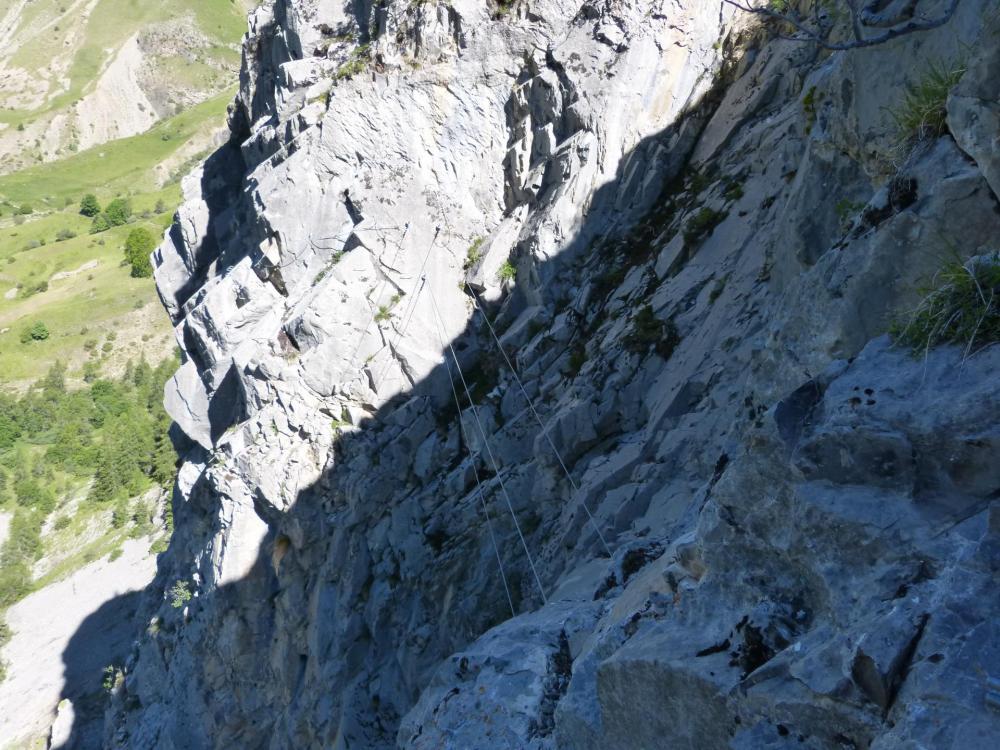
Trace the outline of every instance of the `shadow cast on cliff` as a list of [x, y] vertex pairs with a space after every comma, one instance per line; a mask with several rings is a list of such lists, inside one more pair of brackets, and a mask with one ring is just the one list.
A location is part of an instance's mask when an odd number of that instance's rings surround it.
[[102, 729], [100, 721], [103, 714], [106, 692], [104, 685], [106, 667], [123, 664], [137, 634], [134, 626], [143, 594], [141, 590], [121, 595], [105, 603], [86, 618], [70, 639], [63, 653], [64, 671], [64, 684], [60, 698], [72, 701], [74, 709], [74, 723], [70, 739], [60, 746], [63, 750], [88, 750], [101, 747]]
[[[391, 746], [402, 715], [414, 704], [437, 664], [511, 615], [490, 537], [494, 533], [515, 609], [522, 614], [543, 604], [490, 465], [462, 442], [448, 375], [457, 373], [446, 360], [356, 428], [341, 435], [321, 477], [281, 513], [258, 497], [249, 498], [269, 527], [252, 567], [241, 579], [208, 589], [178, 609], [165, 604], [166, 591], [177, 582], [212, 581], [211, 561], [194, 571], [184, 562], [209, 549], [220, 528], [218, 491], [205, 471], [185, 501], [175, 492], [174, 517], [186, 538], [176, 534], [132, 628], [138, 637], [156, 613], [158, 630], [137, 653], [116, 708], [140, 715], [145, 696], [172, 693], [169, 747], [266, 747], [273, 736], [284, 736], [285, 746], [362, 748]], [[664, 130], [641, 141], [620, 164], [616, 178], [596, 190], [580, 228], [558, 256], [542, 261], [527, 258], [526, 247], [514, 248], [531, 283], [519, 285], [489, 312], [520, 370], [531, 364], [516, 357], [521, 341], [509, 326], [542, 296], [576, 286], [588, 258], [620, 281], [629, 267], [649, 259], [655, 237], [674, 219], [669, 199], [685, 169], [691, 149], [719, 101], [718, 86]], [[494, 437], [506, 432], [512, 462], [533, 467], [510, 480], [515, 513], [549, 592], [571, 561], [594, 560], [605, 555], [579, 501], [551, 458], [531, 454], [538, 427], [524, 408], [516, 421], [493, 426]], [[498, 383], [504, 368], [478, 312], [452, 343], [479, 405]], [[86, 621], [62, 655], [76, 676], [63, 694], [71, 698], [96, 679], [108, 659], [94, 651], [107, 615], [127, 608], [116, 599]], [[238, 149], [232, 143], [206, 162], [203, 185], [212, 189], [211, 212], [232, 216], [249, 197], [244, 185], [232, 182]], [[195, 655], [186, 664], [196, 672], [171, 678], [169, 658], [152, 641], [172, 635]], [[576, 340], [584, 339], [601, 318], [602, 305], [575, 312]], [[429, 436], [435, 436], [434, 469], [414, 471], [416, 449]], [[471, 466], [475, 461], [493, 520], [492, 530], [484, 521]], [[229, 681], [238, 680], [240, 693], [212, 706], [213, 694]], [[113, 747], [132, 747], [128, 724], [119, 724], [119, 736], [105, 735]], [[68, 749], [88, 736], [90, 719], [78, 717]], [[139, 691], [131, 680], [155, 677], [165, 683]], [[535, 198], [542, 205], [559, 186], [556, 180]], [[190, 457], [203, 464], [206, 454], [189, 443]], [[543, 300], [556, 311], [567, 307], [566, 299]], [[627, 531], [608, 536], [613, 550]], [[579, 476], [579, 463], [570, 460], [570, 470]], [[220, 249], [205, 248], [216, 259]], [[328, 720], [317, 727], [318, 713]]]

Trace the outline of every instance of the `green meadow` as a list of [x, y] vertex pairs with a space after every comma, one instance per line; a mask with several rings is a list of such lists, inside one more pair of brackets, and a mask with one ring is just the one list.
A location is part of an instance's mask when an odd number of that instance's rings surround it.
[[[165, 231], [180, 200], [180, 179], [204, 153], [180, 160], [164, 185], [158, 185], [157, 166], [173, 158], [195, 136], [222, 123], [233, 92], [228, 91], [162, 123], [143, 134], [105, 144], [55, 162], [41, 165], [0, 178], [0, 387], [20, 387], [42, 376], [57, 359], [66, 362], [71, 383], [82, 378], [84, 365], [97, 359], [119, 371], [127, 363], [129, 346], [155, 360], [171, 349], [171, 333], [167, 318], [159, 307], [151, 278], [133, 278], [122, 254], [127, 235], [138, 226], [148, 229], [157, 239]], [[85, 193], [94, 193], [103, 207], [116, 196], [129, 199], [133, 212], [130, 223], [91, 235], [91, 219], [79, 214], [79, 202]], [[23, 330], [41, 321], [50, 333], [44, 340], [21, 340]], [[94, 352], [93, 340], [103, 347], [102, 336], [115, 329], [122, 337], [110, 352]], [[27, 207], [33, 211], [29, 214], [19, 213]]]

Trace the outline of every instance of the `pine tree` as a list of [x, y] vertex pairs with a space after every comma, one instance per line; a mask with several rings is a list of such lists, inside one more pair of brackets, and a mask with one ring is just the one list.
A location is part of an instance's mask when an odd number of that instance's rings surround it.
[[91, 194], [85, 194], [81, 200], [80, 207], [80, 214], [89, 217], [95, 217], [100, 213], [101, 209], [100, 205], [95, 195]]

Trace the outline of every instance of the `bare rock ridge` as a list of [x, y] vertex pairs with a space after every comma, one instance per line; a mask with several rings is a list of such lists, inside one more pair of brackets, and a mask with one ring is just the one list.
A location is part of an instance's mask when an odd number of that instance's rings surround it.
[[[183, 182], [186, 200], [154, 260], [157, 285], [186, 357], [165, 396], [186, 452], [175, 492], [175, 536], [146, 599], [149, 617], [106, 718], [105, 745], [126, 748], [902, 748], [997, 748], [1000, 714], [990, 705], [990, 679], [1000, 677], [1000, 512], [998, 351], [939, 347], [916, 359], [885, 336], [891, 318], [917, 303], [917, 288], [951, 252], [964, 260], [998, 250], [996, 33], [989, 0], [965, 0], [948, 26], [870, 49], [834, 53], [782, 40], [718, 1], [365, 3], [277, 0], [252, 13], [230, 142]], [[967, 71], [948, 102], [948, 132], [899, 149], [890, 110], [931, 61], [961, 61]]]

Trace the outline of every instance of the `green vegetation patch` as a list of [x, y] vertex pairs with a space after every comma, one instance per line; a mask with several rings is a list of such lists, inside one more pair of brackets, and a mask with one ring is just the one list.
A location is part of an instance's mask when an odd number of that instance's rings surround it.
[[[162, 406], [162, 388], [178, 363], [170, 358], [154, 368], [144, 361], [131, 365], [119, 380], [98, 379], [85, 388], [73, 391], [66, 387], [65, 369], [58, 365], [21, 397], [0, 394], [0, 507], [13, 514], [9, 534], [0, 551], [0, 617], [4, 609], [32, 591], [118, 547], [125, 537], [146, 535], [154, 530], [150, 509], [133, 499], [154, 485], [169, 486], [174, 480], [176, 456], [167, 433], [170, 421]], [[42, 579], [33, 580], [32, 566], [54, 545], [76, 551]], [[96, 515], [105, 515], [111, 510], [112, 528], [81, 550], [79, 542]], [[50, 532], [43, 534], [43, 527], [54, 514]]]
[[710, 236], [716, 227], [728, 216], [728, 212], [716, 210], [704, 206], [692, 216], [686, 224], [683, 233], [685, 244], [689, 246], [696, 244], [706, 237]]
[[896, 124], [897, 140], [901, 143], [908, 143], [929, 138], [935, 138], [947, 132], [947, 99], [950, 92], [965, 73], [967, 67], [957, 64], [931, 63], [917, 82], [908, 87], [901, 102], [888, 112]]
[[517, 272], [517, 268], [512, 262], [508, 260], [501, 265], [497, 272], [497, 279], [503, 283], [512, 281], [516, 278]]
[[473, 267], [482, 257], [482, 246], [485, 240], [485, 237], [477, 237], [470, 245], [467, 252], [465, 261], [462, 268], [467, 271]]
[[[114, 330], [140, 308], [155, 304], [155, 293], [149, 277], [148, 254], [143, 255], [138, 248], [147, 248], [151, 237], [156, 242], [170, 220], [167, 214], [109, 229], [93, 236], [87, 233], [62, 241], [54, 240], [61, 229], [77, 231], [87, 226], [87, 219], [71, 211], [17, 227], [0, 228], [0, 331], [11, 329], [0, 335], [0, 370], [3, 374], [2, 386], [40, 377], [57, 358], [69, 363], [74, 378], [82, 376], [78, 369], [91, 350], [84, 344]], [[169, 321], [164, 313], [148, 308], [143, 317], [149, 338], [170, 336]], [[50, 332], [47, 337], [22, 335], [39, 322]], [[144, 233], [132, 239], [132, 258], [139, 262], [134, 267], [127, 252], [128, 238], [138, 229]]]
[[30, 203], [36, 211], [46, 205], [64, 206], [66, 201], [76, 202], [99, 185], [103, 194], [112, 196], [127, 192], [157, 190], [153, 168], [171, 156], [203, 129], [224, 122], [226, 110], [235, 92], [229, 90], [178, 115], [162, 121], [143, 134], [106, 143], [57, 161], [43, 164], [0, 177], [0, 198], [20, 205]]
[[369, 45], [364, 44], [355, 48], [351, 53], [347, 61], [338, 68], [334, 75], [335, 80], [349, 79], [364, 72], [367, 68], [370, 61], [370, 52]]
[[943, 344], [956, 344], [964, 347], [967, 354], [1000, 341], [1000, 252], [987, 256], [980, 256], [964, 264], [957, 261], [950, 262], [936, 275], [932, 284], [922, 290], [923, 297], [916, 309], [894, 321], [890, 329], [890, 334], [896, 342], [911, 349], [916, 354], [921, 354], [933, 347]]
[[663, 359], [669, 359], [681, 341], [680, 334], [673, 320], [663, 321], [657, 317], [649, 304], [642, 306], [634, 317], [631, 331], [624, 337], [624, 343], [627, 350], [639, 354], [644, 354], [651, 349], [655, 350]]

